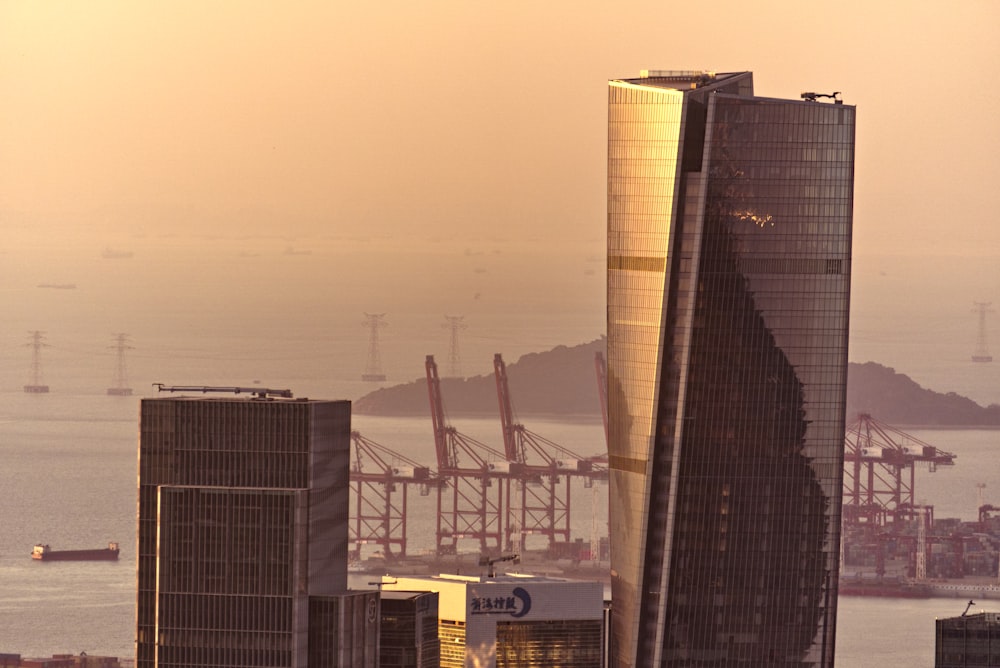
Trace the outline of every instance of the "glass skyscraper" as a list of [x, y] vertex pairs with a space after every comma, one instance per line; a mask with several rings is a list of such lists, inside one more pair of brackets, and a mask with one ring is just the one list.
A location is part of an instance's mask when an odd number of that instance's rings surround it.
[[855, 108], [832, 101], [774, 99], [754, 96], [751, 73], [649, 72], [637, 78], [609, 82], [608, 203], [608, 370], [612, 599], [612, 660], [614, 666], [833, 666], [843, 460], [854, 167]]
[[[342, 665], [373, 665], [377, 659], [377, 636], [370, 632], [370, 647], [363, 646], [364, 634], [345, 643], [339, 630], [345, 608], [370, 606], [377, 611], [377, 594], [360, 592], [372, 600], [360, 601], [346, 593], [351, 405], [348, 401], [182, 397], [142, 400], [139, 438], [137, 612], [136, 667], [143, 668], [180, 666], [287, 667]], [[341, 665], [328, 658], [343, 655], [347, 643], [350, 655], [368, 658]]]

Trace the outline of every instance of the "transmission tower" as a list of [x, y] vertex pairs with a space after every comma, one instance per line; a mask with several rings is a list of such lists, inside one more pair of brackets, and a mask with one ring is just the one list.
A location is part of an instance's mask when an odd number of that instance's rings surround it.
[[128, 396], [132, 395], [132, 389], [128, 387], [125, 357], [125, 351], [133, 348], [129, 344], [128, 335], [124, 333], [118, 333], [113, 335], [115, 344], [109, 347], [116, 350], [117, 362], [115, 376], [113, 382], [113, 386], [107, 389], [107, 394], [113, 396]]
[[467, 329], [467, 325], [463, 322], [464, 316], [451, 316], [445, 315], [446, 323], [442, 325], [442, 328], [450, 329], [449, 364], [449, 376], [454, 378], [461, 377], [461, 360], [459, 346], [458, 334], [460, 330]]
[[979, 316], [979, 325], [977, 343], [976, 348], [972, 356], [972, 361], [977, 362], [992, 362], [992, 356], [988, 353], [987, 342], [986, 314], [994, 311], [990, 309], [991, 303], [978, 302], [974, 302], [976, 307], [972, 312], [978, 312]]
[[379, 330], [389, 324], [384, 321], [385, 314], [373, 314], [365, 313], [365, 321], [360, 324], [369, 329], [369, 342], [368, 355], [365, 373], [361, 376], [363, 381], [376, 382], [386, 381], [386, 377], [382, 370], [380, 358], [379, 343]]
[[49, 386], [42, 383], [41, 365], [40, 358], [40, 351], [42, 347], [49, 347], [44, 342], [44, 332], [36, 330], [29, 332], [31, 341], [25, 345], [32, 348], [32, 382], [23, 388], [25, 393], [49, 393]]

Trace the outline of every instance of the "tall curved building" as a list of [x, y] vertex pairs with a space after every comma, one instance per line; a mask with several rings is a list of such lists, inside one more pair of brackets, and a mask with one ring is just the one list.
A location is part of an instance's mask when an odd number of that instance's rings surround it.
[[833, 666], [844, 436], [854, 168], [855, 110], [832, 95], [786, 100], [754, 96], [751, 73], [649, 72], [640, 77], [609, 82], [608, 203], [608, 368], [612, 599], [611, 651], [615, 667], [708, 666]]

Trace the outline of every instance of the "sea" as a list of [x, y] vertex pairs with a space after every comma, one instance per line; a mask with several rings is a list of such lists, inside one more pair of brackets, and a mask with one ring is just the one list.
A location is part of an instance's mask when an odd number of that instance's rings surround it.
[[[32, 656], [82, 652], [131, 658], [134, 653], [136, 464], [139, 398], [156, 395], [155, 388], [142, 389], [130, 397], [107, 396], [103, 391], [53, 391], [47, 394], [27, 394], [14, 390], [0, 392], [0, 632], [0, 651]], [[967, 601], [955, 599], [914, 600], [846, 597], [840, 598], [837, 637], [837, 667], [933, 666], [934, 619], [962, 613]], [[996, 466], [1000, 431], [979, 429], [916, 429], [905, 430], [916, 438], [958, 455], [954, 466], [916, 472], [918, 502], [934, 504], [936, 517], [974, 518], [980, 499], [1000, 505], [1000, 467]], [[430, 417], [378, 417], [355, 415], [352, 427], [375, 441], [422, 463], [433, 465], [434, 453]], [[521, 419], [531, 431], [578, 453], [591, 454], [603, 449], [603, 429], [598, 419]], [[594, 531], [607, 535], [606, 485], [589, 490], [575, 490], [574, 534], [588, 540]], [[56, 548], [99, 548], [113, 540], [122, 544], [119, 562], [36, 562], [28, 556], [34, 543], [47, 543]], [[432, 548], [432, 501], [411, 494], [413, 553]], [[451, 419], [460, 432], [498, 448], [501, 436], [498, 419]], [[1000, 602], [982, 601], [975, 610], [1000, 610]], [[365, 588], [365, 582], [355, 580], [354, 586]]]
[[[355, 399], [374, 388], [360, 380], [369, 350], [363, 312], [389, 311], [380, 354], [390, 384], [422, 379], [424, 355], [435, 354], [443, 373], [457, 360], [461, 376], [491, 374], [493, 354], [501, 352], [509, 365], [524, 354], [594, 340], [604, 332], [604, 279], [581, 254], [581, 267], [559, 267], [564, 283], [531, 287], [506, 283], [535, 281], [527, 263], [521, 272], [471, 272], [468, 281], [409, 264], [390, 290], [387, 278], [366, 280], [360, 269], [376, 256], [328, 255], [259, 257], [259, 272], [234, 271], [229, 284], [202, 280], [202, 269], [222, 261], [214, 246], [180, 266], [171, 256], [122, 264], [98, 259], [89, 267], [64, 267], [58, 276], [42, 276], [33, 264], [17, 269], [18, 254], [8, 253], [0, 268], [0, 311], [6, 315], [0, 335], [0, 651], [32, 656], [82, 652], [125, 657], [134, 656], [136, 465], [139, 398], [158, 395], [154, 384], [290, 388], [298, 398]], [[974, 287], [996, 284], [998, 262], [972, 261], [953, 263], [948, 284], [937, 281], [923, 262], [886, 259], [856, 266], [850, 361], [883, 363], [938, 392], [956, 392], [984, 405], [1000, 402], [1000, 362], [974, 365], [969, 358], [976, 340]], [[838, 668], [933, 666], [934, 619], [961, 614], [967, 601], [952, 599], [907, 600], [842, 597], [836, 634]], [[1000, 506], [1000, 430], [935, 429], [898, 425], [919, 439], [956, 455], [955, 466], [917, 470], [916, 501], [935, 505], [935, 518], [974, 519], [981, 502]], [[355, 415], [352, 426], [366, 437], [413, 460], [434, 466], [433, 434], [429, 416], [391, 418]], [[584, 456], [605, 450], [603, 429], [598, 419], [550, 419], [516, 416], [531, 431]], [[607, 486], [573, 490], [573, 534], [585, 540], [607, 533]], [[33, 544], [46, 543], [55, 548], [100, 548], [112, 541], [122, 544], [119, 562], [38, 563], [29, 557]], [[410, 494], [410, 552], [433, 549], [433, 500]], [[458, 431], [501, 450], [499, 417], [451, 419]], [[457, 285], [468, 288], [460, 340], [449, 340], [442, 316], [457, 308], [440, 293]], [[124, 331], [131, 396], [108, 396], [105, 390], [115, 384], [115, 340]], [[32, 331], [42, 330], [39, 372], [49, 394], [24, 394], [21, 386], [32, 381]], [[80, 281], [79, 289], [37, 289], [36, 282], [65, 279]], [[1000, 602], [983, 601], [977, 610], [1000, 610]], [[96, 286], [75, 277], [91, 270]], [[292, 260], [315, 264], [293, 272]], [[331, 271], [342, 271], [332, 281], [316, 282]], [[459, 255], [479, 263], [495, 256]], [[280, 265], [266, 274], [265, 259]]]

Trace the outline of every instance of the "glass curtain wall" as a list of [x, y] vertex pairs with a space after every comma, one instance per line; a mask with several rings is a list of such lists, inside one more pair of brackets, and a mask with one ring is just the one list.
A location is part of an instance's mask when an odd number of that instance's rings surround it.
[[[612, 652], [616, 666], [772, 665], [832, 666], [837, 587], [853, 199], [854, 107], [782, 100], [690, 90], [663, 97], [633, 97], [676, 117], [674, 179], [650, 180], [657, 139], [642, 120], [657, 114], [621, 100], [626, 87], [612, 84], [609, 117], [609, 278], [608, 307], [613, 619]], [[656, 227], [646, 215], [645, 201], [661, 201], [673, 197]], [[626, 133], [634, 143], [619, 143]]]

